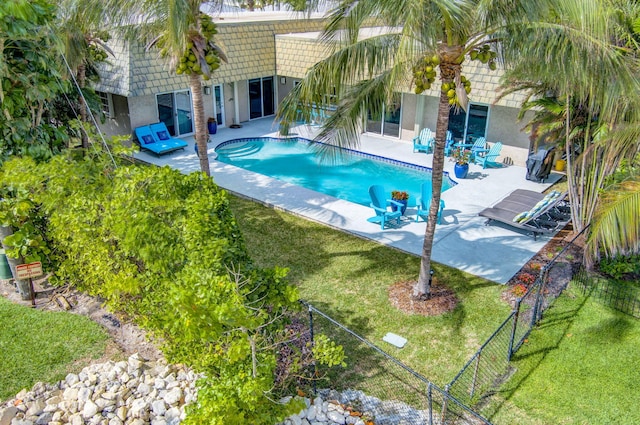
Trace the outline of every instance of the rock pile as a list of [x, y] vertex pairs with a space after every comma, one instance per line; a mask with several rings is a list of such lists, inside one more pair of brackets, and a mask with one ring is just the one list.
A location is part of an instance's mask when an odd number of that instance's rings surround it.
[[195, 384], [198, 377], [195, 373], [181, 366], [168, 365], [162, 360], [148, 362], [142, 359], [138, 354], [134, 354], [126, 361], [97, 364], [86, 367], [80, 373], [67, 375], [65, 379], [53, 385], [38, 383], [29, 391], [23, 390], [12, 400], [0, 407], [0, 425], [60, 425], [64, 424], [79, 425], [85, 424], [98, 425], [178, 425], [184, 417], [184, 406], [195, 400], [197, 394]]
[[[86, 367], [80, 373], [67, 375], [65, 379], [55, 384], [38, 383], [29, 391], [23, 390], [13, 399], [0, 406], [0, 425], [177, 425], [185, 418], [185, 405], [197, 400], [196, 382], [198, 375], [185, 367], [166, 364], [165, 360], [145, 361], [138, 354], [134, 354], [125, 361], [97, 364]], [[299, 413], [289, 417], [280, 425], [385, 425], [403, 423], [426, 423], [426, 413], [396, 401], [382, 401], [358, 391], [348, 390], [341, 393], [330, 390], [320, 390], [315, 398], [302, 398], [305, 408]], [[292, 397], [287, 397], [281, 402], [288, 402]]]
[[323, 389], [318, 391], [318, 395], [313, 399], [304, 398], [306, 406], [300, 413], [288, 417], [281, 425], [386, 425], [409, 424], [422, 424], [429, 423], [428, 411], [416, 409], [400, 401], [384, 401], [356, 390], [346, 390], [341, 393], [334, 390]]

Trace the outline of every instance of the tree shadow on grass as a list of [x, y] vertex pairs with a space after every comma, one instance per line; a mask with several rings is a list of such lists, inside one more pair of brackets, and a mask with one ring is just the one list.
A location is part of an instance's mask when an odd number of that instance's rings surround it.
[[561, 309], [555, 304], [546, 310], [542, 320], [536, 328], [534, 328], [533, 333], [544, 331], [546, 338], [541, 338], [535, 335], [529, 335], [533, 342], [526, 341], [512, 358], [512, 362], [519, 363], [520, 368], [488, 400], [487, 407], [482, 411], [491, 421], [522, 386], [537, 370], [545, 361], [548, 355], [559, 348], [562, 343], [567, 337], [568, 330], [571, 328], [589, 298], [583, 297], [568, 309]]

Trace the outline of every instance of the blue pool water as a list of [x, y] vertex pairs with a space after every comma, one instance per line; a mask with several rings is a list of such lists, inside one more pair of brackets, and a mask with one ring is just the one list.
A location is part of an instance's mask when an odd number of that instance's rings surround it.
[[[352, 150], [336, 148], [320, 143], [301, 138], [280, 139], [276, 138], [263, 137], [230, 140], [220, 144], [216, 149], [218, 161], [284, 181], [341, 199], [368, 206], [371, 201], [368, 192], [369, 185], [377, 184], [382, 185], [390, 194], [391, 190], [404, 190], [410, 193], [409, 205], [413, 205], [420, 194], [420, 187], [423, 182], [431, 182], [431, 169]], [[447, 190], [456, 184], [445, 172], [442, 191]], [[330, 155], [322, 155], [318, 149], [328, 150]]]

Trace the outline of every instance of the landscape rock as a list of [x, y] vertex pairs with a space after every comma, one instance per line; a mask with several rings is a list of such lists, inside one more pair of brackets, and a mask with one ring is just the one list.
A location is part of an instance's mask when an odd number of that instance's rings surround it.
[[[35, 384], [31, 390], [22, 390], [13, 398], [0, 405], [0, 425], [55, 425], [59, 424], [82, 425], [177, 425], [184, 416], [185, 400], [194, 401], [198, 398], [195, 383], [199, 376], [181, 365], [167, 365], [163, 359], [153, 360], [146, 360], [134, 353], [126, 362], [109, 362], [87, 366], [78, 374], [70, 373], [61, 381], [53, 385], [41, 383]], [[171, 376], [171, 389], [165, 390], [167, 376]]]

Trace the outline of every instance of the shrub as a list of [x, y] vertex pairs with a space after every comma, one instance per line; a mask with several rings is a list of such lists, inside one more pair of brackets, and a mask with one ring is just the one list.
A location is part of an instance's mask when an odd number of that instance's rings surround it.
[[513, 286], [511, 290], [514, 296], [521, 298], [527, 293], [528, 289], [529, 288], [525, 285], [520, 283]]
[[622, 279], [630, 275], [640, 275], [640, 255], [631, 255], [629, 256], [618, 256], [611, 258], [603, 258], [600, 263], [599, 266], [600, 271], [618, 280]]
[[[33, 169], [17, 166], [14, 170], [23, 170], [22, 182], [36, 208], [48, 217], [48, 234], [53, 242], [54, 278], [63, 283], [67, 282], [104, 299], [109, 309], [124, 312], [162, 342], [162, 350], [170, 362], [187, 364], [205, 376], [199, 383], [198, 403], [190, 407], [186, 423], [231, 424], [272, 424], [280, 421], [295, 407], [273, 402], [276, 350], [285, 337], [286, 312], [298, 307], [298, 290], [286, 278], [287, 270], [282, 268], [257, 268], [250, 260], [239, 228], [229, 208], [226, 193], [203, 173], [183, 174], [168, 167], [122, 166], [114, 169], [104, 157], [88, 155], [88, 159], [76, 162], [66, 157], [58, 157]], [[340, 364], [342, 352], [329, 343], [325, 353], [315, 353], [319, 361]], [[8, 179], [0, 180], [5, 189], [16, 185], [20, 175], [17, 171]], [[42, 177], [29, 180], [31, 173]]]
[[523, 272], [518, 275], [517, 278], [518, 281], [525, 285], [530, 285], [534, 283], [536, 279], [535, 275], [531, 273]]

